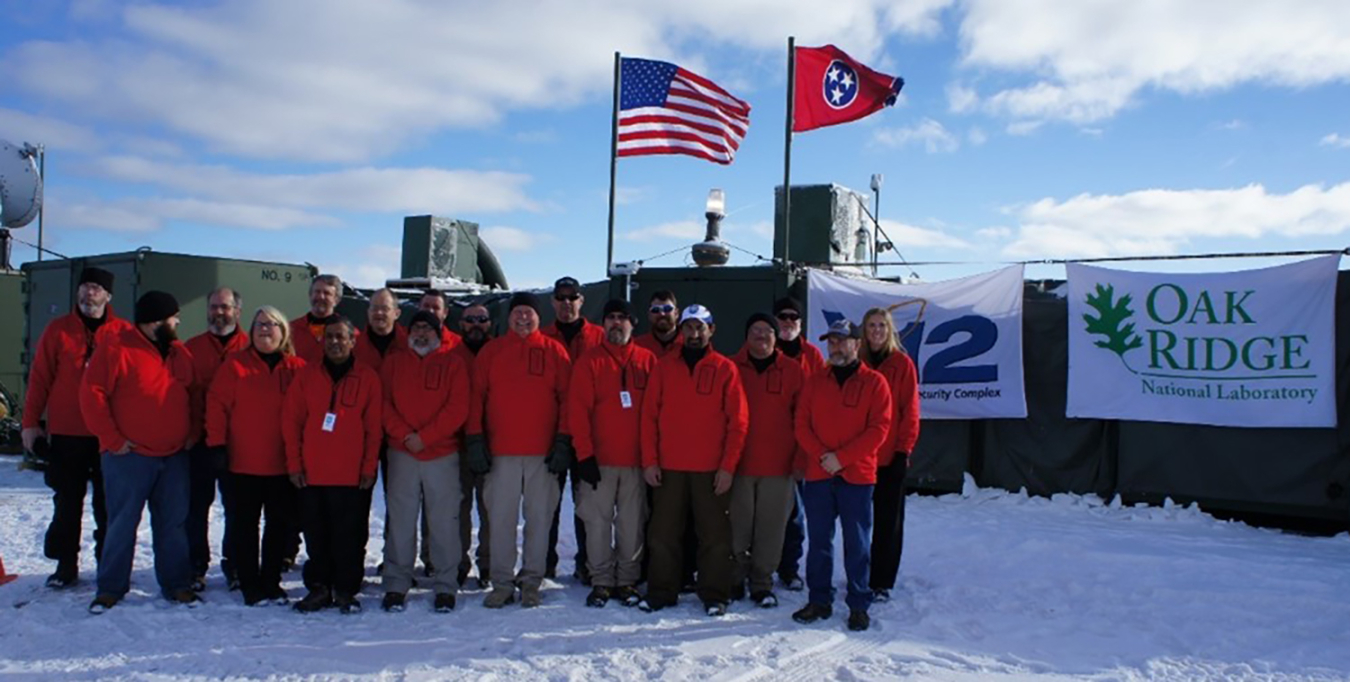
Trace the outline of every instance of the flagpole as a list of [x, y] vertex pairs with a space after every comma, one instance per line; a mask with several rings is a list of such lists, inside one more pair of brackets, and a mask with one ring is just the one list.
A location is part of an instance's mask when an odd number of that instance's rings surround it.
[[788, 45], [785, 132], [784, 172], [783, 185], [783, 213], [782, 258], [785, 269], [789, 269], [790, 221], [790, 177], [792, 134], [794, 118], [795, 90], [795, 36], [789, 36]]
[[[621, 67], [621, 55], [617, 50], [614, 54], [614, 67], [610, 161], [610, 180], [608, 200], [608, 227], [606, 273], [606, 278], [610, 277], [613, 264], [613, 259], [616, 193], [618, 124], [620, 107]], [[627, 299], [627, 291], [624, 298]]]

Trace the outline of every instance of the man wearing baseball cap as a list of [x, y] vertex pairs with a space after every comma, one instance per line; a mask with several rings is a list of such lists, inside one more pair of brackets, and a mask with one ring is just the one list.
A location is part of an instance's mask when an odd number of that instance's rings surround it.
[[539, 303], [536, 295], [520, 291], [510, 298], [508, 332], [488, 343], [476, 357], [465, 448], [471, 470], [486, 475], [484, 497], [488, 507], [492, 591], [483, 599], [485, 608], [502, 608], [515, 601], [517, 536], [523, 500], [524, 527], [523, 560], [519, 576], [522, 607], [538, 607], [542, 602], [540, 591], [546, 568], [549, 528], [561, 495], [556, 475], [572, 463], [571, 441], [566, 424], [566, 394], [571, 368], [565, 347], [539, 332]]
[[869, 576], [873, 489], [876, 482], [877, 450], [886, 441], [892, 418], [892, 400], [885, 377], [860, 362], [861, 329], [851, 322], [840, 319], [820, 339], [828, 342], [829, 368], [807, 379], [795, 417], [795, 433], [800, 448], [796, 469], [804, 473], [803, 499], [807, 520], [809, 544], [807, 559], [808, 604], [792, 615], [798, 623], [811, 623], [832, 616], [835, 523], [842, 529], [847, 581], [848, 629], [858, 631], [869, 629], [868, 609], [872, 598]]
[[135, 327], [123, 331], [110, 343], [102, 344], [94, 353], [85, 372], [80, 393], [80, 407], [89, 428], [99, 439], [109, 522], [104, 554], [99, 566], [97, 594], [88, 609], [97, 615], [116, 605], [129, 591], [138, 528], [144, 507], [149, 503], [155, 555], [155, 572], [162, 594], [171, 601], [191, 605], [201, 600], [191, 588], [192, 577], [185, 526], [189, 502], [189, 460], [185, 451], [197, 438], [189, 415], [189, 389], [194, 377], [190, 354], [176, 336], [179, 306], [174, 296], [162, 291], [148, 291], [135, 305]]
[[[805, 322], [804, 318], [805, 308], [795, 297], [785, 296], [776, 300], [773, 305], [773, 312], [777, 325], [776, 349], [783, 355], [800, 363], [804, 376], [808, 377], [826, 368], [826, 362], [819, 349], [804, 337]], [[805, 517], [802, 510], [801, 489], [799, 484], [793, 494], [793, 502], [786, 527], [782, 555], [777, 569], [781, 582], [791, 591], [801, 591], [805, 586], [800, 577], [800, 562], [806, 537]]]
[[[77, 583], [85, 493], [92, 486], [95, 558], [101, 557], [106, 529], [106, 516], [98, 439], [89, 431], [79, 406], [79, 387], [88, 362], [96, 350], [133, 326], [113, 313], [111, 304], [114, 276], [110, 271], [88, 266], [80, 273], [75, 309], [49, 323], [43, 331], [34, 354], [27, 383], [21, 433], [24, 450], [40, 454], [50, 446], [44, 480], [53, 492], [53, 515], [44, 540], [44, 556], [57, 561], [56, 571], [47, 579], [46, 586], [61, 589]], [[46, 430], [40, 422], [46, 413]]]
[[641, 436], [644, 478], [654, 489], [652, 516], [647, 533], [650, 552], [647, 594], [638, 606], [645, 611], [655, 611], [676, 604], [681, 584], [682, 548], [687, 518], [692, 508], [698, 544], [698, 594], [708, 616], [724, 616], [731, 593], [733, 567], [729, 515], [729, 494], [746, 437], [748, 418], [745, 395], [734, 362], [710, 348], [715, 329], [712, 313], [697, 303], [684, 309], [680, 319], [683, 349], [658, 361], [643, 399]]

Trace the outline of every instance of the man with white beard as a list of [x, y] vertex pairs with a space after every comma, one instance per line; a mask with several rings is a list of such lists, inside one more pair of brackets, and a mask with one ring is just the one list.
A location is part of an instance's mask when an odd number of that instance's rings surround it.
[[[388, 514], [382, 578], [385, 593], [381, 608], [394, 613], [404, 611], [407, 593], [412, 588], [420, 512], [425, 523], [424, 544], [428, 547], [432, 566], [455, 566], [461, 555], [459, 532], [460, 494], [460, 434], [469, 412], [469, 371], [463, 359], [441, 340], [441, 322], [434, 313], [423, 310], [413, 315], [409, 326], [408, 349], [397, 351], [387, 358], [382, 368], [384, 393], [383, 417], [388, 453], [386, 501]], [[444, 570], [433, 573], [434, 611], [442, 613], [453, 610], [458, 583], [456, 572]]]

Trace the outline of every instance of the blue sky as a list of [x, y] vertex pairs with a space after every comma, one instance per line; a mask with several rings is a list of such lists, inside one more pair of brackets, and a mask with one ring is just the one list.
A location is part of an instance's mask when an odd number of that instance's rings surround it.
[[[620, 160], [616, 260], [644, 259], [702, 238], [702, 206], [709, 187], [727, 191], [726, 240], [752, 253], [771, 253], [772, 188], [782, 180], [786, 36], [805, 46], [834, 43], [873, 68], [906, 78], [899, 105], [858, 122], [795, 136], [793, 183], [835, 182], [865, 192], [872, 173], [883, 173], [882, 222], [906, 259], [963, 262], [915, 268], [928, 281], [988, 270], [1008, 261], [1053, 258], [1344, 248], [1350, 223], [1350, 30], [1343, 3], [999, 0], [795, 3], [767, 0], [504, 2], [493, 3], [325, 0], [138, 3], [0, 0], [5, 25], [0, 51], [0, 139], [47, 145], [46, 237], [49, 248], [71, 256], [151, 247], [155, 250], [313, 263], [367, 286], [397, 275], [402, 216], [429, 213], [477, 221], [515, 285], [539, 286], [567, 273], [588, 281], [603, 278], [613, 53], [669, 60], [709, 77], [752, 105], [750, 131], [731, 167], [674, 155]], [[1231, 269], [1261, 262], [1225, 261], [1135, 268]], [[1028, 276], [1062, 276], [1062, 267], [1030, 267]], [[33, 260], [35, 251], [19, 244], [15, 260]], [[14, 236], [35, 242], [31, 226]], [[678, 266], [681, 255], [652, 262]], [[738, 251], [732, 263], [755, 262]]]

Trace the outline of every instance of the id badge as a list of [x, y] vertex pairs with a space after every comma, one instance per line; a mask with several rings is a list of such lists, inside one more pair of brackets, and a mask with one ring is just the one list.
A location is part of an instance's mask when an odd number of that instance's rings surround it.
[[623, 409], [631, 409], [633, 405], [632, 397], [630, 392], [626, 390], [622, 390], [619, 394], [621, 405]]
[[337, 417], [336, 413], [329, 412], [325, 414], [321, 429], [325, 432], [333, 432], [335, 427], [336, 417]]

